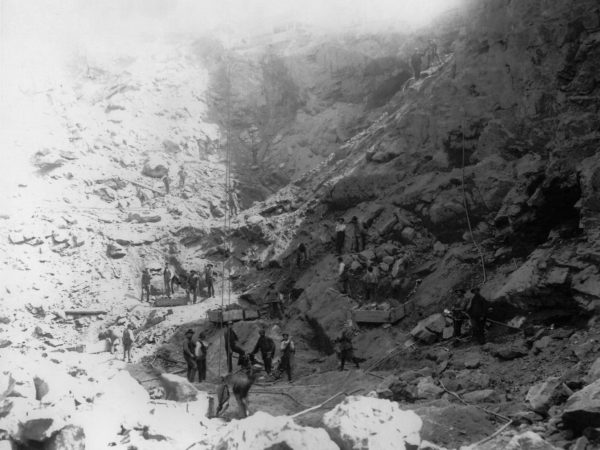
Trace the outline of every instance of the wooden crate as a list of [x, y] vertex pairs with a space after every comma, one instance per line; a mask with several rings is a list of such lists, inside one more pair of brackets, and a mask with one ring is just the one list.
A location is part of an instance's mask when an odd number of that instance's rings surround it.
[[406, 313], [405, 309], [405, 305], [400, 305], [400, 306], [386, 310], [362, 310], [358, 309], [353, 311], [353, 318], [355, 322], [360, 323], [394, 323], [405, 317]]
[[157, 307], [183, 306], [188, 304], [187, 298], [184, 296], [182, 297], [162, 298], [158, 299], [154, 302], [154, 306]]
[[360, 323], [389, 323], [390, 319], [390, 311], [378, 310], [362, 310], [358, 309], [353, 311], [353, 317], [355, 322]]
[[215, 323], [225, 323], [229, 321], [239, 321], [244, 320], [244, 310], [240, 309], [226, 310], [224, 311], [216, 309], [215, 310], [211, 310], [207, 313], [209, 321]]
[[233, 321], [239, 321], [244, 320], [244, 313], [243, 309], [234, 309], [230, 310], [225, 310], [223, 313], [223, 320], [224, 322]]
[[222, 314], [221, 310], [209, 310], [207, 313], [208, 319], [210, 322], [217, 323], [221, 323], [222, 319]]

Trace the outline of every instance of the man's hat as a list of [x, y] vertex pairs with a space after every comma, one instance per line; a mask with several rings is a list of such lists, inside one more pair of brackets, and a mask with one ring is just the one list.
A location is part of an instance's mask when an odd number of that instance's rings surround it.
[[264, 333], [265, 335], [265, 329], [260, 329], [259, 332], [259, 334], [263, 335]]
[[282, 336], [289, 336], [288, 332], [284, 331], [283, 333], [282, 331]]
[[185, 334], [186, 336], [190, 334], [193, 335], [194, 333], [195, 332], [191, 329], [188, 329]]

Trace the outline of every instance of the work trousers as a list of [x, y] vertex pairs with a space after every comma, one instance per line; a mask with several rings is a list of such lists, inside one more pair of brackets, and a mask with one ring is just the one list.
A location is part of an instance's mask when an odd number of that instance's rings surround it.
[[170, 282], [169, 278], [164, 278], [164, 291], [168, 298], [169, 297], [171, 296], [171, 289]]
[[207, 283], [208, 297], [213, 297], [215, 296], [215, 292], [213, 282], [212, 280], [207, 280], [206, 285]]
[[288, 381], [292, 381], [292, 376], [291, 357], [288, 355], [284, 354], [281, 359], [279, 368], [282, 374], [285, 372], [287, 374], [288, 380]]
[[272, 355], [269, 353], [265, 353], [261, 352], [261, 355], [265, 370], [266, 374], [270, 374], [272, 369]]
[[206, 359], [205, 357], [203, 358], [197, 358], [196, 361], [197, 368], [198, 374], [198, 381], [201, 382], [206, 380], [206, 374], [207, 368]]
[[343, 252], [345, 239], [345, 231], [337, 231], [336, 234], [336, 252], [337, 254], [341, 254]]
[[485, 344], [485, 324], [486, 320], [485, 317], [472, 316], [471, 319], [472, 330], [474, 339], [480, 344]]
[[190, 357], [185, 355], [184, 354], [185, 361], [186, 359], [187, 369], [187, 378], [189, 382], [193, 382], [194, 380], [197, 367], [196, 361]]

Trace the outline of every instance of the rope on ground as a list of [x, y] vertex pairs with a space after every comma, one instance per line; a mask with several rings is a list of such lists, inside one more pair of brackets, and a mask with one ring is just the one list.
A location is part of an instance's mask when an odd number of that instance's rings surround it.
[[350, 392], [347, 392], [341, 391], [330, 397], [321, 403], [319, 404], [299, 412], [292, 415], [291, 418], [294, 418], [312, 411], [319, 409], [332, 400], [336, 398], [341, 395], [345, 395], [347, 396], [359, 391], [363, 389], [361, 387]]
[[458, 399], [459, 401], [468, 406], [473, 406], [487, 413], [488, 414], [509, 422], [512, 422], [510, 418], [501, 414], [495, 412], [477, 405], [471, 404], [466, 401], [458, 394], [447, 389], [440, 379], [440, 384], [444, 391]]
[[507, 428], [513, 424], [513, 423], [512, 419], [511, 421], [507, 422], [492, 434], [475, 443], [468, 446], [467, 448], [471, 448], [474, 449], [478, 447], [480, 445], [492, 439], [501, 433]]
[[389, 353], [375, 361], [375, 362], [364, 371], [368, 373], [372, 371], [378, 366], [385, 361], [396, 355], [398, 351], [402, 350], [402, 346], [397, 346], [390, 350]]
[[471, 239], [480, 257], [480, 261], [482, 269], [483, 279], [484, 284], [487, 280], [486, 271], [483, 252], [480, 247], [477, 243], [474, 237], [469, 213], [468, 204], [466, 196], [465, 181], [465, 125], [463, 119], [462, 128], [462, 158], [461, 181], [462, 189], [463, 205], [465, 212], [466, 219]]

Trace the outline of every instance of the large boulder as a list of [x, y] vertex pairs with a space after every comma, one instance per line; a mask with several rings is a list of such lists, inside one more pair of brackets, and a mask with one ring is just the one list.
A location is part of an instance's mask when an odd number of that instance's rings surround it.
[[160, 377], [160, 381], [165, 391], [165, 398], [168, 400], [172, 400], [180, 402], [188, 402], [197, 400], [198, 391], [187, 379], [173, 374], [163, 373]]
[[273, 416], [260, 411], [243, 420], [233, 421], [219, 431], [213, 439], [211, 445], [206, 447], [216, 450], [242, 449], [247, 450], [279, 449], [294, 450], [314, 449], [325, 450], [338, 450], [337, 446], [330, 438], [325, 430], [297, 425], [290, 417], [282, 416]]
[[168, 164], [161, 159], [157, 156], [154, 155], [145, 162], [142, 170], [142, 174], [149, 177], [158, 179], [162, 178], [169, 173]]
[[414, 412], [401, 410], [397, 403], [386, 400], [366, 397], [350, 396], [332, 410], [323, 416], [323, 421], [327, 430], [342, 450], [366, 450], [371, 449], [388, 450], [406, 450], [419, 448], [420, 440], [419, 433], [423, 424], [421, 419]]
[[444, 393], [443, 389], [436, 385], [432, 377], [424, 377], [418, 380], [416, 388], [417, 398], [422, 399], [432, 399], [439, 398]]
[[526, 396], [526, 401], [532, 410], [543, 415], [547, 413], [551, 406], [561, 403], [567, 399], [572, 392], [566, 387], [560, 377], [550, 377], [545, 381], [532, 386], [529, 390]]
[[428, 344], [435, 342], [441, 337], [446, 324], [445, 318], [442, 314], [438, 313], [432, 315], [421, 321], [412, 329], [410, 333], [415, 339]]
[[588, 427], [600, 427], [600, 380], [597, 380], [569, 397], [565, 405], [562, 416], [563, 423], [569, 428], [579, 432]]
[[559, 450], [559, 448], [549, 443], [536, 433], [531, 431], [527, 431], [519, 435], [514, 436], [508, 443], [506, 446], [498, 447], [498, 449], [502, 448], [506, 450]]
[[45, 450], [85, 450], [85, 434], [84, 429], [78, 426], [68, 425], [55, 434], [45, 445]]
[[592, 365], [588, 371], [586, 380], [588, 383], [592, 383], [600, 379], [600, 358], [597, 358]]
[[127, 254], [125, 249], [118, 245], [113, 243], [109, 243], [107, 246], [107, 250], [106, 252], [107, 256], [113, 259], [119, 259], [125, 257]]

